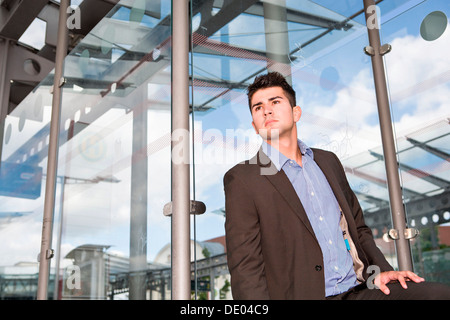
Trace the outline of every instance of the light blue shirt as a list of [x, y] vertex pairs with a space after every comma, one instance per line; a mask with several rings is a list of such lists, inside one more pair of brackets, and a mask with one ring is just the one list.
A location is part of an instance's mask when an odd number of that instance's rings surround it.
[[326, 178], [321, 170], [314, 160], [313, 151], [300, 140], [297, 141], [302, 155], [302, 167], [292, 160], [283, 155], [279, 151], [263, 141], [262, 148], [264, 152], [274, 164], [279, 171], [283, 170], [291, 182], [305, 210], [320, 246], [322, 251], [325, 280], [325, 290], [326, 296], [335, 295], [347, 291], [358, 284], [355, 272], [354, 271], [352, 258], [345, 244], [342, 231], [339, 225], [340, 217], [340, 212], [339, 205], [331, 188]]

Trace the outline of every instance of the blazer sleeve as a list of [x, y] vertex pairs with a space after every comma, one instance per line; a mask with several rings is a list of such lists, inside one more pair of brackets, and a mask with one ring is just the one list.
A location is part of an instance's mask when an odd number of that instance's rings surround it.
[[225, 213], [226, 217], [225, 224], [228, 268], [231, 276], [231, 285], [233, 298], [238, 300], [257, 299], [264, 300], [269, 298], [269, 294], [267, 288], [264, 263], [261, 248], [261, 236], [258, 213], [251, 190], [240, 173], [242, 173], [246, 170], [231, 170], [224, 175], [225, 205]]

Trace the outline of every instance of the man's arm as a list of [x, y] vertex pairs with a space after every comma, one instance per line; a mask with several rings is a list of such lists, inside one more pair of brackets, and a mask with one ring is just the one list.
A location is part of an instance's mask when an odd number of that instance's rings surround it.
[[[401, 284], [403, 288], [407, 289], [407, 285], [406, 282], [410, 280], [417, 283], [425, 281], [423, 278], [410, 271], [395, 271], [392, 267], [386, 260], [384, 256], [375, 244], [371, 230], [364, 222], [363, 213], [358, 200], [351, 188], [346, 178], [346, 190], [347, 194], [350, 194], [351, 201], [349, 201], [352, 208], [355, 221], [358, 230], [359, 240], [371, 264], [376, 265], [383, 271], [374, 278], [374, 285], [388, 296], [390, 292], [386, 284], [393, 281], [397, 281]], [[343, 174], [345, 175], [342, 165], [335, 154], [336, 159], [341, 166]]]
[[[324, 168], [327, 168], [328, 173], [333, 172], [334, 176], [329, 175], [330, 185], [333, 184], [335, 188], [339, 188], [339, 194], [342, 190], [345, 200], [341, 199], [347, 204], [350, 211], [346, 210], [346, 214], [350, 213], [351, 217], [347, 215], [347, 220], [353, 241], [358, 243], [368, 261], [368, 265], [377, 265], [381, 271], [388, 271], [393, 270], [375, 243], [371, 229], [365, 224], [362, 209], [356, 196], [349, 184], [342, 164], [336, 155], [331, 152], [318, 149], [313, 149], [317, 154], [321, 154], [320, 162]], [[346, 206], [341, 206], [345, 210]]]
[[257, 210], [253, 201], [252, 192], [237, 172], [231, 170], [224, 176], [226, 223], [225, 221], [227, 255], [228, 265], [231, 277], [232, 294], [234, 299], [269, 299], [265, 275], [264, 263], [261, 250], [261, 235]]

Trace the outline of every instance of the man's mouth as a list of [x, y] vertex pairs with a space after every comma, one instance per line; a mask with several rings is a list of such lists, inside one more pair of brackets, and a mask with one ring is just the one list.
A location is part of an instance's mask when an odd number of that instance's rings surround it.
[[265, 123], [265, 125], [266, 127], [271, 124], [277, 122], [277, 120], [273, 119], [269, 119], [271, 120], [267, 120]]

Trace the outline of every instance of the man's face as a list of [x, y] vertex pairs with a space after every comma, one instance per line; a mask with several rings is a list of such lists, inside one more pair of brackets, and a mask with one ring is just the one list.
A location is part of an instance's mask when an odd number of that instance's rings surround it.
[[271, 88], [260, 89], [253, 94], [251, 101], [252, 124], [257, 133], [261, 135], [265, 140], [269, 140], [289, 134], [290, 135], [301, 115], [301, 110], [299, 106], [292, 107], [284, 91], [281, 87], [269, 87]]

